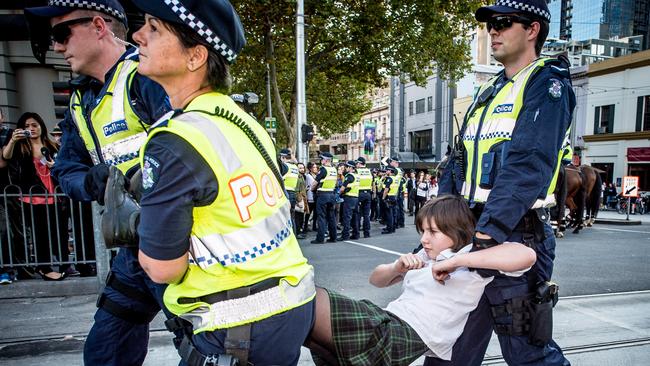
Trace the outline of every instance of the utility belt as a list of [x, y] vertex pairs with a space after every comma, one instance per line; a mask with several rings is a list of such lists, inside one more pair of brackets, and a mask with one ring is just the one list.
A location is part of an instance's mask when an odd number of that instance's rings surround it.
[[[295, 286], [291, 286], [281, 278], [276, 277], [267, 279], [252, 285], [228, 290], [193, 298], [186, 297], [177, 299], [179, 303], [184, 304], [203, 302], [210, 304], [209, 310], [203, 310], [202, 315], [218, 322], [234, 323], [246, 320], [246, 315], [253, 319], [260, 315], [255, 312], [275, 313], [282, 310], [288, 301], [302, 302], [302, 297], [312, 298], [315, 293], [315, 287], [313, 277], [313, 269]], [[182, 329], [184, 336], [178, 345], [179, 356], [190, 366], [201, 366], [206, 365], [221, 366], [248, 365], [248, 356], [250, 348], [250, 336], [252, 321], [245, 324], [230, 327], [226, 327], [226, 336], [224, 344], [225, 354], [215, 355], [203, 355], [194, 346], [191, 341], [194, 329], [205, 327], [201, 317], [190, 312], [168, 320], [164, 323], [171, 333]], [[197, 320], [201, 325], [197, 326]]]
[[[546, 235], [543, 228], [550, 218], [549, 209], [545, 208], [537, 208], [528, 210], [513, 230], [513, 232], [521, 232], [523, 235], [523, 243], [531, 248], [535, 249], [535, 243], [540, 243], [546, 239]], [[477, 222], [484, 210], [484, 204], [478, 203], [471, 206], [471, 210]]]
[[[491, 306], [491, 311], [492, 315], [495, 320], [494, 329], [498, 335], [521, 336], [528, 336], [528, 342], [534, 346], [542, 347], [548, 343], [552, 338], [553, 321], [552, 312], [553, 307], [557, 304], [559, 297], [559, 285], [549, 281], [538, 283], [533, 292], [523, 296], [506, 300], [504, 304]], [[509, 317], [512, 319], [506, 324], [500, 323], [499, 318]]]
[[364, 193], [371, 193], [371, 190], [369, 189], [365, 190], [359, 190], [359, 194]]

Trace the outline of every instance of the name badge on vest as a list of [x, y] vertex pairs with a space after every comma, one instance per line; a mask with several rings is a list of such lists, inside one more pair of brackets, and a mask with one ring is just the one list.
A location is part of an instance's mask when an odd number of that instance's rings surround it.
[[120, 121], [115, 121], [103, 126], [103, 132], [106, 138], [112, 135], [123, 131], [127, 131], [128, 130], [128, 126], [125, 120], [118, 120]]
[[501, 104], [496, 106], [493, 112], [493, 114], [506, 113], [511, 113], [513, 110], [513, 104]]

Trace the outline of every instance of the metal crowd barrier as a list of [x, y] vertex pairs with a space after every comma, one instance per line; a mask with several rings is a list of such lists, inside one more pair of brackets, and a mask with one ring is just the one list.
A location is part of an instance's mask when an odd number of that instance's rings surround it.
[[[0, 266], [5, 269], [22, 270], [28, 273], [34, 273], [39, 266], [50, 266], [56, 270], [63, 271], [72, 266], [87, 269], [97, 266], [95, 243], [96, 232], [94, 222], [98, 222], [93, 216], [93, 209], [90, 203], [74, 201], [67, 197], [57, 186], [54, 194], [47, 193], [42, 187], [35, 186], [30, 188], [29, 192], [23, 192], [17, 185], [9, 185], [4, 188], [0, 200]], [[104, 268], [98, 268], [97, 272], [105, 273]], [[106, 253], [99, 253], [100, 258], [106, 257]]]

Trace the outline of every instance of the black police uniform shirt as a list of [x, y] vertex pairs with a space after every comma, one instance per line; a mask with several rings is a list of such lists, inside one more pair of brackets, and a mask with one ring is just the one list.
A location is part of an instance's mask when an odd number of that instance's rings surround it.
[[343, 193], [344, 194], [345, 194], [351, 190], [351, 188], [350, 184], [353, 183], [354, 183], [355, 179], [354, 175], [350, 174], [352, 173], [347, 173], [342, 184], [345, 186]]
[[[94, 165], [69, 111], [67, 111], [65, 117], [59, 125], [63, 132], [61, 146], [57, 156], [56, 163], [52, 169], [52, 173], [65, 193], [73, 199], [81, 201], [89, 201], [93, 198], [84, 190], [84, 179], [87, 171]], [[129, 92], [130, 103], [134, 111], [144, 125], [151, 125], [171, 109], [169, 99], [163, 88], [159, 84], [148, 78], [136, 73], [133, 79]], [[80, 91], [82, 95], [81, 103], [88, 114], [95, 105], [98, 97], [102, 94], [107, 86], [99, 81], [88, 76], [82, 76], [70, 82], [73, 88]], [[139, 61], [135, 48], [129, 48], [120, 58], [118, 62], [106, 73], [105, 80], [110, 80], [115, 72], [117, 63], [127, 58]]]
[[[476, 231], [486, 233], [499, 242], [506, 241], [525, 213], [530, 209], [537, 198], [545, 196], [557, 161], [559, 151], [565, 138], [565, 133], [571, 122], [572, 113], [576, 104], [575, 96], [571, 86], [567, 66], [558, 62], [552, 66], [548, 65], [533, 75], [527, 84], [524, 94], [523, 104], [512, 134], [511, 144], [504, 165], [499, 172], [489, 196], [482, 214], [477, 223]], [[445, 169], [439, 183], [439, 194], [451, 194], [453, 185], [450, 169]], [[509, 82], [502, 71], [497, 82], [497, 90]]]
[[143, 189], [141, 201], [141, 213], [138, 231], [140, 242], [139, 247], [147, 256], [159, 260], [171, 260], [183, 256], [189, 249], [189, 239], [193, 223], [193, 208], [210, 205], [216, 198], [219, 189], [215, 174], [203, 157], [185, 140], [171, 133], [161, 132], [149, 141], [145, 150], [144, 161], [148, 168], [147, 175], [150, 185], [145, 185], [143, 171]]

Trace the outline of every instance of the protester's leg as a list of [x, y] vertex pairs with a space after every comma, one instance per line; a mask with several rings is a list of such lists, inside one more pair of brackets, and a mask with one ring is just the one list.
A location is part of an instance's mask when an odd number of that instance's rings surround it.
[[[114, 277], [122, 286], [126, 286], [132, 293], [126, 294], [111, 286], [106, 286], [100, 298], [99, 303], [104, 305], [95, 313], [95, 322], [87, 338], [84, 348], [84, 364], [89, 365], [141, 365], [147, 353], [149, 330], [149, 323], [153, 319], [160, 309], [162, 291], [154, 294], [148, 284], [149, 280], [137, 261], [137, 249], [121, 248], [113, 261], [111, 270]], [[134, 293], [139, 299], [133, 298]], [[115, 307], [122, 310], [116, 311]]]
[[318, 221], [317, 208], [316, 210], [317, 204], [317, 195], [318, 194], [314, 193], [314, 202], [310, 204], [311, 211], [313, 212], [312, 227], [312, 231], [317, 231]]

